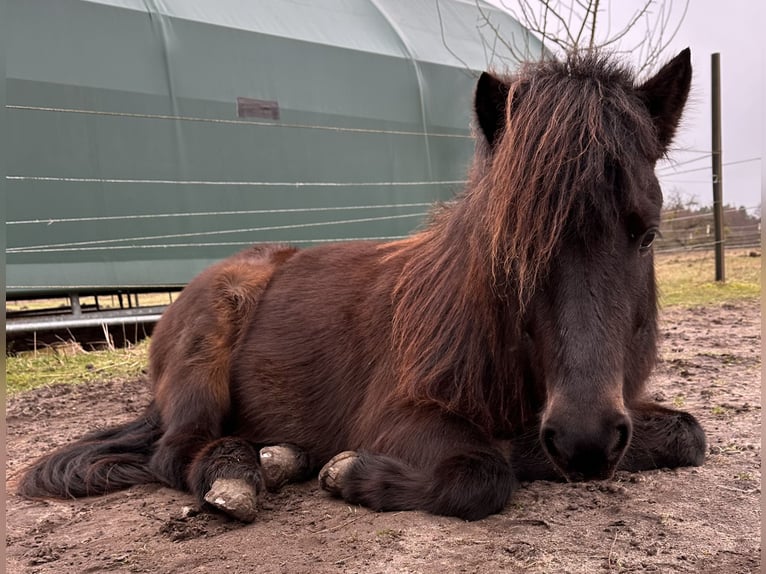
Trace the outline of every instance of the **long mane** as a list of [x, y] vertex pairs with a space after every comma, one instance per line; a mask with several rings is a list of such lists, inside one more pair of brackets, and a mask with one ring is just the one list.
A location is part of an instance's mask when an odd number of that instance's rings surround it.
[[523, 66], [516, 75], [505, 78], [509, 89], [502, 132], [492, 149], [480, 139], [468, 187], [454, 203], [441, 208], [424, 231], [400, 243], [396, 254], [405, 260], [394, 294], [393, 339], [399, 353], [398, 395], [405, 400], [423, 404], [430, 403], [471, 420], [487, 433], [521, 425], [533, 412], [534, 389], [524, 389], [523, 313], [565, 234], [597, 229], [603, 233], [616, 228], [620, 216], [630, 212], [639, 199], [642, 185], [628, 180], [634, 156], [659, 158], [662, 150], [648, 111], [635, 93], [633, 73], [600, 56], [573, 54], [566, 62], [549, 61]]

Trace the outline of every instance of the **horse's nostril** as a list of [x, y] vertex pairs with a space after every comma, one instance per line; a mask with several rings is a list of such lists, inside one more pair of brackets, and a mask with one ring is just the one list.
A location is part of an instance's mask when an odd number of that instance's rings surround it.
[[617, 425], [616, 430], [617, 432], [615, 445], [613, 449], [613, 452], [620, 456], [627, 447], [631, 436], [631, 425], [627, 422], [622, 422]]
[[542, 439], [544, 446], [547, 451], [549, 456], [554, 457], [558, 457], [559, 452], [555, 444], [555, 437], [556, 433], [552, 428], [548, 427], [543, 429], [542, 434]]

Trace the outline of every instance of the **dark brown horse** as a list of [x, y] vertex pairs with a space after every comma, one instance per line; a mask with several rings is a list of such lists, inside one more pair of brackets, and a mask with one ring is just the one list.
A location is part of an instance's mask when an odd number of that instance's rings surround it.
[[659, 406], [648, 399], [644, 389], [657, 355], [657, 306], [652, 248], [663, 199], [653, 167], [667, 151], [684, 107], [691, 81], [690, 53], [685, 49], [648, 81], [637, 85], [631, 73], [607, 58], [586, 53], [526, 66], [509, 78], [482, 74], [474, 97], [479, 141], [468, 187], [456, 201], [440, 208], [425, 231], [393, 243], [357, 242], [298, 250], [282, 246], [255, 246], [201, 273], [168, 309], [153, 334], [150, 367], [154, 396], [146, 413], [134, 422], [93, 433], [40, 459], [26, 474], [19, 489], [25, 496], [88, 496], [155, 480], [190, 492], [237, 517], [250, 521], [254, 513], [240, 499], [319, 472], [322, 487], [349, 502], [380, 510], [417, 509], [474, 520], [501, 511], [521, 480], [561, 477], [571, 480], [605, 479], [616, 471], [702, 464], [706, 435], [692, 415]]

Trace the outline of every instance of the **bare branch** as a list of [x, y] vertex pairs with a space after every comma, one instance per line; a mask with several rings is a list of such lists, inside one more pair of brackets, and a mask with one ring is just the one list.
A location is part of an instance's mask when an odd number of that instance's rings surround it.
[[451, 49], [447, 43], [445, 36], [444, 29], [444, 25], [441, 13], [439, 0], [436, 0], [436, 7], [437, 13], [439, 20], [440, 31], [442, 43], [449, 53], [459, 61], [464, 67], [468, 72], [476, 78], [478, 78], [477, 73], [471, 69], [469, 65], [456, 53]]
[[[686, 0], [681, 18], [679, 19], [678, 23], [668, 39], [663, 43], [660, 44], [655, 51], [656, 55], [652, 62], [655, 63], [661, 53], [670, 45], [677, 35], [684, 20], [688, 11], [689, 4], [689, 0]], [[647, 68], [646, 64], [639, 69], [639, 73], [642, 73]], [[668, 11], [668, 17], [670, 12]]]
[[[549, 10], [549, 5], [546, 3], [544, 7], [543, 16], [543, 29], [547, 29], [548, 16]], [[548, 36], [544, 35], [542, 37], [542, 50], [544, 54], [545, 46], [545, 42]]]
[[612, 37], [607, 33], [608, 40], [602, 43], [601, 48], [618, 42], [623, 38], [634, 28], [637, 23], [646, 13], [655, 0], [648, 0], [641, 10], [637, 11], [622, 30]]
[[580, 42], [583, 33], [586, 28], [593, 4], [593, 0], [590, 0], [586, 8], [585, 15], [581, 18], [581, 22], [574, 44], [574, 49], [578, 49], [581, 45]]
[[594, 50], [596, 45], [595, 42], [595, 35], [596, 31], [597, 17], [599, 9], [599, 0], [595, 0], [592, 14], [591, 35], [589, 45], [589, 50]]
[[[564, 53], [580, 49], [597, 50], [606, 48], [615, 53], [637, 56], [641, 63], [638, 74], [655, 67], [662, 54], [674, 40], [687, 14], [690, 0], [684, 0], [680, 18], [676, 18], [677, 11], [672, 0], [643, 0], [622, 26], [612, 21], [611, 0], [606, 3], [599, 0], [501, 0], [505, 8], [532, 34], [541, 40], [544, 54], [549, 49], [560, 50]], [[637, 33], [639, 39], [627, 47], [622, 44]], [[514, 45], [514, 54], [530, 51], [519, 50], [519, 45]]]
[[510, 44], [503, 38], [498, 29], [491, 20], [490, 17], [482, 7], [478, 0], [476, 0], [476, 7], [480, 14], [483, 21], [483, 26], [489, 27], [492, 31], [496, 39], [500, 41], [517, 61], [523, 61], [529, 58], [529, 41], [528, 37], [524, 43], [524, 49], [520, 51], [515, 38], [512, 36], [513, 45]]
[[[563, 44], [569, 46], [575, 46], [577, 43], [574, 37], [572, 36], [570, 27], [567, 21], [557, 10], [552, 7], [549, 0], [540, 0], [546, 10], [546, 14], [549, 14], [555, 18], [560, 24], [567, 36], [566, 40], [559, 40], [554, 43], [559, 45]], [[553, 40], [554, 36], [547, 31], [547, 25], [546, 28], [542, 30], [538, 29], [537, 33], [543, 33], [547, 35], [549, 39]], [[522, 22], [522, 24], [527, 24], [531, 22]]]

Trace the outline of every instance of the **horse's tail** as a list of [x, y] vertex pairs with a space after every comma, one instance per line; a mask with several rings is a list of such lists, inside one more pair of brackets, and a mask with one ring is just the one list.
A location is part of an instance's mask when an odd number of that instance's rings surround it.
[[134, 485], [161, 481], [150, 469], [149, 464], [155, 444], [162, 434], [158, 410], [152, 402], [142, 416], [131, 422], [92, 432], [73, 443], [62, 447], [36, 461], [25, 473], [20, 482], [18, 492], [23, 496], [31, 498], [53, 497], [58, 498], [67, 498], [99, 495], [127, 488]]

